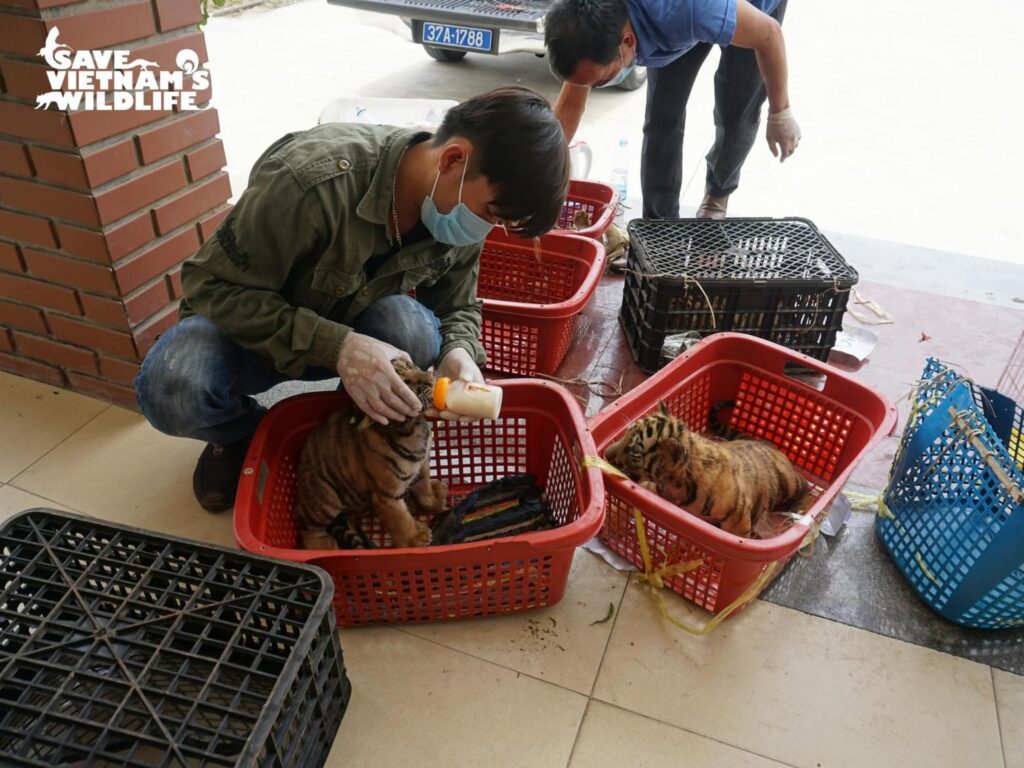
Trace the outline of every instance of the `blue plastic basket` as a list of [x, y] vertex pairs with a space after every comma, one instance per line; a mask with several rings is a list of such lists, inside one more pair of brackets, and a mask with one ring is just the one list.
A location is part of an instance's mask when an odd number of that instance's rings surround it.
[[1024, 626], [1024, 443], [1024, 410], [1011, 399], [993, 390], [975, 385], [937, 361], [928, 360], [894, 464], [875, 531], [911, 585], [932, 609], [954, 623], [977, 628], [1008, 628]]

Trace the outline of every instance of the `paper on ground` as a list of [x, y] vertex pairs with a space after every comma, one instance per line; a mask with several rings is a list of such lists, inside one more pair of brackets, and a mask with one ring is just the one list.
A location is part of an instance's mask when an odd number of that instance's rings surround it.
[[617, 570], [622, 571], [634, 571], [638, 570], [631, 562], [623, 558], [605, 545], [596, 537], [596, 536], [583, 544], [584, 548], [602, 558], [610, 565]]
[[853, 327], [849, 329], [845, 329], [837, 334], [833, 350], [853, 357], [862, 363], [871, 353], [877, 344], [879, 336], [873, 331], [866, 328]]

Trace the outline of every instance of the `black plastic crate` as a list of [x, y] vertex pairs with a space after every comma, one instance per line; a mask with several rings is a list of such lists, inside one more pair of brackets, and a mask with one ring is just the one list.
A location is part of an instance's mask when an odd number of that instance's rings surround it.
[[650, 373], [668, 361], [661, 358], [665, 336], [691, 330], [703, 335], [724, 331], [749, 333], [793, 349], [819, 360], [826, 360], [839, 332], [851, 289], [859, 277], [810, 220], [800, 219], [734, 218], [730, 219], [633, 220], [628, 226], [630, 242], [620, 320], [636, 363]]
[[30, 509], [0, 526], [0, 766], [176, 767], [251, 766], [282, 768], [323, 766], [350, 697], [332, 606], [333, 583], [321, 570], [44, 509]]

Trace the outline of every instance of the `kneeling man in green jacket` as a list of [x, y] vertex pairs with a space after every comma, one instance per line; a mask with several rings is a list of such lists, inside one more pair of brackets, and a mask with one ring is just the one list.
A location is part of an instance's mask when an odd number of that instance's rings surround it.
[[252, 397], [288, 379], [318, 380], [336, 377], [360, 409], [380, 423], [417, 414], [420, 404], [389, 363], [400, 357], [454, 379], [482, 381], [481, 304], [476, 294], [481, 243], [496, 224], [526, 238], [540, 235], [555, 225], [568, 189], [569, 165], [565, 136], [547, 101], [527, 88], [505, 87], [470, 99], [449, 111], [435, 135], [392, 127], [334, 123], [282, 137], [267, 149], [252, 168], [248, 186], [218, 230], [182, 268], [181, 320], [161, 337], [148, 354], [134, 383], [140, 408], [151, 424], [165, 433], [206, 441], [192, 481], [198, 502], [211, 512], [231, 508], [246, 449], [264, 409]]

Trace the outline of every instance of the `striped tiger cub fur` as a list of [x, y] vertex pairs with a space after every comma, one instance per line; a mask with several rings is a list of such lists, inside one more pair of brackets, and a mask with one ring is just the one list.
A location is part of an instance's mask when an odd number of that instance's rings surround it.
[[[431, 427], [422, 415], [382, 425], [367, 418], [355, 406], [332, 414], [313, 430], [306, 443], [299, 462], [294, 517], [304, 548], [316, 549], [359, 548], [375, 546], [361, 530], [359, 520], [368, 513], [378, 513], [396, 547], [424, 546], [431, 542], [430, 528], [413, 517], [406, 503], [414, 504], [417, 511], [435, 514], [446, 510], [447, 489], [444, 483], [429, 477], [429, 457], [432, 435]], [[402, 360], [394, 360], [394, 368], [426, 407], [432, 402], [433, 376]]]
[[800, 509], [808, 497], [808, 484], [782, 452], [768, 442], [749, 439], [722, 441], [712, 440], [690, 430], [670, 412], [662, 401], [658, 410], [636, 421], [621, 439], [609, 446], [605, 453], [606, 459], [644, 487], [730, 533], [750, 538], [755, 532], [770, 537], [769, 513], [779, 507]]

